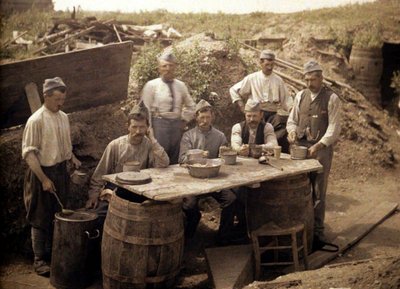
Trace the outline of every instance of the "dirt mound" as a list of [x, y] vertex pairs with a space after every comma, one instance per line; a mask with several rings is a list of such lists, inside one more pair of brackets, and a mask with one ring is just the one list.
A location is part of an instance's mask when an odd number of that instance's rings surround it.
[[339, 264], [328, 266], [317, 270], [300, 272], [289, 274], [270, 282], [254, 282], [243, 289], [282, 289], [286, 288], [301, 289], [340, 288], [365, 289], [374, 289], [378, 288], [385, 289], [396, 289], [400, 287], [400, 256], [397, 257], [373, 259], [362, 261]]

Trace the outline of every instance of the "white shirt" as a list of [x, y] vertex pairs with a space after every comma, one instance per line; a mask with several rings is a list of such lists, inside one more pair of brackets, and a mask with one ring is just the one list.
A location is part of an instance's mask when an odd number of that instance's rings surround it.
[[28, 153], [32, 151], [35, 152], [41, 166], [48, 167], [72, 158], [72, 146], [70, 134], [70, 126], [68, 116], [62, 111], [54, 112], [48, 110], [44, 105], [34, 113], [28, 120], [23, 133], [22, 144], [22, 158], [25, 159]]
[[[264, 143], [262, 146], [263, 149], [269, 148], [273, 148], [273, 147], [278, 145], [277, 139], [273, 128], [271, 124], [267, 123], [266, 124], [264, 128]], [[231, 147], [236, 151], [240, 151], [240, 147], [241, 147], [243, 143], [242, 136], [242, 129], [240, 123], [236, 123], [232, 128], [231, 139]], [[257, 129], [251, 129], [249, 126], [249, 144], [253, 144], [255, 143], [256, 133]]]
[[[341, 129], [341, 113], [340, 115], [341, 107], [341, 102], [338, 96], [334, 92], [330, 97], [328, 104], [328, 127], [324, 135], [319, 142], [323, 143], [326, 146], [332, 145], [336, 142], [339, 137]], [[299, 122], [299, 106], [302, 93], [303, 95], [304, 90], [297, 92], [294, 100], [294, 104], [293, 108], [290, 113], [287, 123], [287, 129], [288, 133], [295, 131], [297, 132], [298, 138], [302, 138], [304, 136], [304, 132], [297, 131], [297, 127]], [[319, 93], [315, 94], [311, 92], [311, 96], [312, 102], [317, 97]]]
[[181, 80], [174, 79], [171, 85], [174, 93], [173, 100], [168, 84], [164, 82], [160, 77], [147, 82], [142, 91], [142, 99], [147, 108], [149, 109], [151, 116], [158, 116], [171, 119], [182, 119], [188, 122], [194, 117], [195, 111], [195, 104], [185, 84]]
[[289, 112], [293, 105], [293, 100], [286, 88], [282, 78], [277, 75], [273, 72], [267, 76], [262, 71], [258, 71], [247, 76], [241, 81], [230, 88], [230, 95], [233, 103], [239, 100], [243, 100], [243, 97], [249, 97], [256, 101], [260, 102], [263, 110], [273, 111], [277, 111], [279, 108]]

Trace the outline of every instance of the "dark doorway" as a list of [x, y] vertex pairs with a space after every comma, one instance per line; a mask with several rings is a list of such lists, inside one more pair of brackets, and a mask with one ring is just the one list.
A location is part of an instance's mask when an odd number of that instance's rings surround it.
[[394, 71], [400, 71], [400, 44], [384, 43], [382, 50], [383, 62], [383, 71], [381, 81], [382, 105], [382, 107], [388, 110], [392, 115], [396, 109], [397, 105], [394, 101], [396, 96], [394, 88], [390, 87], [391, 81]]

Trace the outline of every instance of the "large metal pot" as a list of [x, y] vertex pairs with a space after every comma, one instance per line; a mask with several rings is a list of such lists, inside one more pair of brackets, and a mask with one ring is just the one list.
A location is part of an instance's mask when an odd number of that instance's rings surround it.
[[188, 161], [187, 166], [189, 173], [192, 177], [201, 178], [210, 178], [218, 176], [220, 168], [223, 163], [223, 160], [219, 159], [204, 159], [202, 160]]

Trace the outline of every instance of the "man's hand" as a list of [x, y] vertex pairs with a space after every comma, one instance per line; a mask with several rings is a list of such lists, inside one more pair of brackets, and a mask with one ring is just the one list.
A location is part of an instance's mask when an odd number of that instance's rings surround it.
[[146, 133], [146, 135], [152, 142], [156, 141], [154, 134], [153, 128], [151, 127], [149, 127]]
[[297, 135], [296, 131], [292, 131], [289, 133], [287, 138], [289, 143], [292, 144], [296, 142], [297, 140]]
[[88, 209], [93, 209], [97, 208], [98, 204], [98, 196], [96, 195], [91, 195], [85, 205], [85, 208]]
[[250, 150], [249, 145], [247, 144], [245, 144], [241, 146], [239, 152], [238, 152], [240, 156], [247, 156], [245, 157], [249, 156]]
[[76, 158], [74, 154], [72, 154], [72, 156], [71, 160], [72, 164], [75, 169], [79, 169], [80, 168], [82, 163]]
[[317, 143], [315, 144], [308, 149], [308, 154], [311, 158], [315, 158], [317, 156], [317, 152], [325, 147], [325, 145], [321, 143]]
[[48, 178], [46, 176], [42, 182], [42, 187], [44, 192], [45, 191], [52, 192], [52, 193], [56, 192], [56, 189], [54, 183]]

